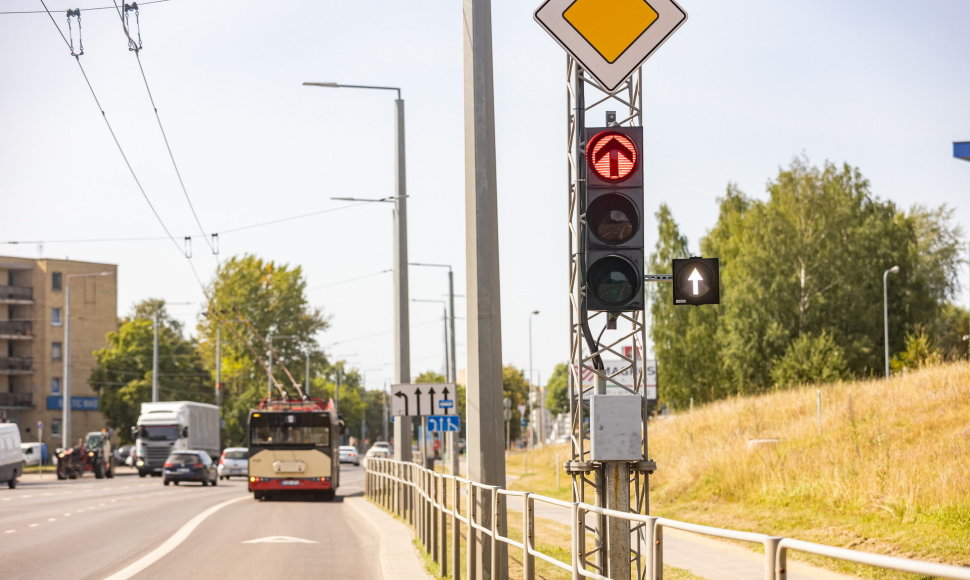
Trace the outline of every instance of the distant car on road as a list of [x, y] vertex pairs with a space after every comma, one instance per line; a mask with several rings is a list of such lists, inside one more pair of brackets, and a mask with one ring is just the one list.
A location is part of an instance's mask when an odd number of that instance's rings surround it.
[[183, 481], [191, 481], [200, 482], [204, 487], [210, 484], [214, 486], [218, 484], [218, 475], [216, 465], [206, 451], [196, 450], [185, 450], [172, 453], [164, 463], [162, 475], [164, 486], [173, 481], [176, 485]]
[[393, 449], [389, 442], [377, 441], [371, 446], [367, 452], [366, 457], [385, 458], [393, 457]]
[[244, 477], [248, 476], [248, 464], [249, 452], [248, 448], [240, 447], [232, 447], [224, 449], [218, 463], [218, 470], [219, 478], [228, 480], [231, 476], [240, 476]]
[[339, 453], [339, 459], [340, 463], [352, 463], [358, 466], [360, 465], [358, 450], [355, 446], [345, 445], [347, 446], [340, 446], [338, 451]]
[[113, 451], [117, 465], [122, 465], [133, 466], [133, 461], [132, 454], [134, 450], [134, 445], [122, 445]]

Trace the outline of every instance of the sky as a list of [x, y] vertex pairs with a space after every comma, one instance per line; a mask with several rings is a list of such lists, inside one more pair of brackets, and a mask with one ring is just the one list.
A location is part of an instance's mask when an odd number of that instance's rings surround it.
[[[390, 205], [337, 202], [332, 197], [382, 197], [394, 194], [394, 92], [301, 87], [304, 81], [401, 87], [405, 103], [410, 261], [453, 265], [455, 271], [458, 367], [465, 369], [464, 116], [461, 2], [398, 2], [147, 0], [140, 4], [141, 62], [169, 143], [205, 235], [220, 232], [220, 255], [210, 253], [172, 167], [137, 63], [113, 10], [84, 10], [82, 16], [83, 65], [97, 99], [152, 204], [175, 239], [193, 236], [191, 261], [169, 240], [129, 172], [76, 63], [47, 13], [0, 15], [0, 255], [73, 259], [118, 264], [119, 316], [145, 298], [163, 298], [191, 330], [205, 299], [192, 269], [207, 283], [221, 260], [244, 253], [304, 269], [310, 301], [330, 318], [330, 327], [317, 338], [327, 352], [362, 370], [369, 388], [382, 388], [393, 371]], [[765, 198], [765, 185], [795, 157], [855, 165], [871, 182], [873, 194], [904, 207], [949, 205], [958, 224], [970, 230], [970, 163], [952, 158], [952, 141], [970, 141], [969, 3], [963, 1], [683, 0], [689, 20], [644, 64], [644, 162], [647, 213], [667, 202], [694, 252], [717, 217], [717, 200], [730, 182], [752, 197]], [[540, 2], [492, 1], [503, 360], [528, 372], [531, 317], [534, 376], [542, 381], [569, 356], [565, 53], [531, 16]], [[411, 303], [411, 372], [443, 371], [442, 304]], [[414, 267], [410, 270], [412, 299], [446, 300], [446, 270]], [[65, 9], [112, 6], [110, 0], [44, 0], [66, 36]], [[44, 10], [39, 0], [0, 0], [0, 12]], [[968, 304], [966, 268], [953, 274], [963, 282], [957, 302]], [[653, 220], [647, 224], [647, 246], [655, 240]], [[891, 264], [871, 264], [873, 277]], [[249, 227], [310, 213], [309, 217]]]

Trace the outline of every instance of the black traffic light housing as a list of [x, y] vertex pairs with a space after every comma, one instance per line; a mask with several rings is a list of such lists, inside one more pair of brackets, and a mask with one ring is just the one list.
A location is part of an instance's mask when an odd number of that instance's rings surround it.
[[693, 257], [686, 259], [673, 259], [673, 305], [694, 305], [719, 304], [719, 262], [717, 258], [708, 258]]
[[642, 169], [642, 127], [617, 127], [585, 128], [586, 193], [585, 215], [586, 310], [616, 312], [644, 310], [643, 278], [644, 248], [643, 176]]

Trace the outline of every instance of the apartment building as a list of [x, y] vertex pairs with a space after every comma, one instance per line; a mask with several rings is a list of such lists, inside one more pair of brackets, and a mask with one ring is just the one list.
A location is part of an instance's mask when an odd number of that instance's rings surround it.
[[[31, 259], [0, 256], [0, 419], [19, 424], [23, 441], [44, 441], [51, 451], [61, 446], [65, 353], [69, 352], [72, 405], [70, 441], [75, 442], [89, 431], [100, 430], [105, 426], [97, 395], [87, 382], [95, 363], [93, 351], [104, 347], [106, 334], [117, 329], [117, 265], [49, 259]], [[66, 343], [67, 302], [70, 288], [70, 345]]]

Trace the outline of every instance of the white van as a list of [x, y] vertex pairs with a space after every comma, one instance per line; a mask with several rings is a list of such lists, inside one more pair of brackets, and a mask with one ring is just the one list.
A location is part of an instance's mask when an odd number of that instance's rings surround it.
[[0, 427], [0, 483], [6, 482], [11, 489], [16, 487], [18, 477], [24, 473], [24, 459], [22, 454], [20, 433], [18, 425], [11, 423], [2, 423]]

